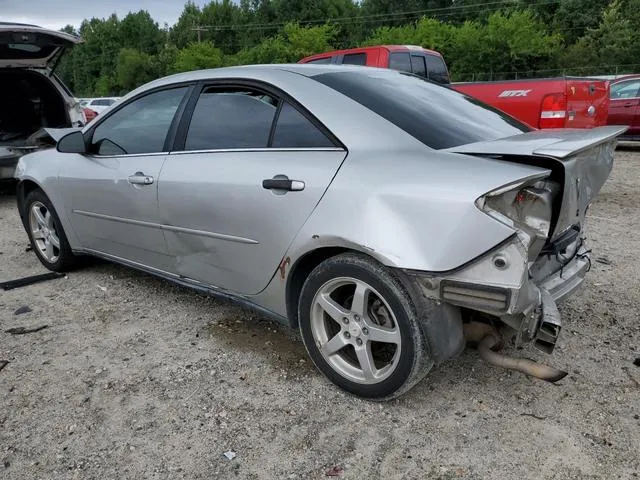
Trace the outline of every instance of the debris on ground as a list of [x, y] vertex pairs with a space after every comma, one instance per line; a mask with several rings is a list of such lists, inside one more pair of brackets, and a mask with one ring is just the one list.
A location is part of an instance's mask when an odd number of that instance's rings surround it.
[[224, 452], [224, 456], [229, 460], [233, 460], [237, 455], [235, 451], [230, 450], [226, 452]]
[[100, 284], [96, 284], [97, 287], [102, 291], [106, 293], [107, 291], [107, 287], [99, 285]]
[[540, 420], [544, 420], [547, 418], [543, 416], [539, 416], [532, 413], [522, 413], [519, 415], [523, 416], [527, 416]]
[[633, 361], [635, 362], [633, 362], [635, 366], [640, 366], [640, 357], [638, 357]]
[[334, 466], [326, 472], [326, 476], [335, 477], [340, 476], [344, 473], [344, 469], [340, 466]]
[[0, 371], [2, 371], [9, 363], [9, 361], [5, 360], [0, 360]]
[[606, 265], [610, 265], [613, 263], [606, 257], [597, 257], [595, 261], [602, 264]]
[[54, 272], [50, 272], [48, 273], [30, 276], [25, 277], [14, 280], [3, 282], [0, 283], [0, 288], [4, 290], [9, 290], [33, 284], [41, 282], [58, 278], [64, 277], [65, 275], [60, 273]]
[[14, 312], [14, 315], [19, 315], [27, 313], [32, 312], [32, 309], [28, 306], [23, 306], [19, 308]]
[[10, 334], [17, 335], [32, 333], [34, 333], [42, 330], [48, 328], [48, 325], [41, 325], [41, 326], [29, 328], [27, 327], [16, 327], [5, 330], [5, 332]]

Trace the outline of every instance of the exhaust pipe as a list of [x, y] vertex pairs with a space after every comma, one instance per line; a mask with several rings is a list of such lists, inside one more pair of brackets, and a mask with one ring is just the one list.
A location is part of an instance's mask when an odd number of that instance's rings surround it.
[[528, 359], [514, 358], [496, 353], [493, 349], [500, 349], [503, 345], [502, 337], [495, 328], [487, 324], [475, 322], [464, 325], [464, 332], [467, 343], [476, 344], [480, 357], [489, 363], [504, 368], [519, 371], [528, 375], [550, 382], [555, 382], [560, 380], [565, 377], [568, 373], [564, 371], [538, 363]]

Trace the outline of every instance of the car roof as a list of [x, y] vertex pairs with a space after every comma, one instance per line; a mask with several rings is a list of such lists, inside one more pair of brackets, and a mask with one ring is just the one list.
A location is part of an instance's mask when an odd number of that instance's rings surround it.
[[330, 51], [312, 55], [300, 59], [300, 62], [307, 60], [322, 58], [326, 58], [344, 54], [364, 52], [372, 50], [386, 49], [392, 52], [396, 52], [400, 51], [404, 52], [419, 51], [429, 53], [427, 54], [443, 57], [440, 53], [436, 51], [428, 49], [418, 45], [401, 45], [381, 45], [360, 47]]
[[374, 69], [394, 75], [399, 73], [394, 70], [366, 66], [346, 65], [322, 64], [301, 64], [293, 63], [291, 64], [263, 64], [234, 66], [193, 71], [175, 74], [158, 79], [146, 85], [156, 87], [175, 83], [237, 76], [241, 78], [244, 76], [252, 77], [263, 72], [278, 70], [310, 77], [324, 73], [333, 73], [351, 71], [363, 69], [367, 71]]

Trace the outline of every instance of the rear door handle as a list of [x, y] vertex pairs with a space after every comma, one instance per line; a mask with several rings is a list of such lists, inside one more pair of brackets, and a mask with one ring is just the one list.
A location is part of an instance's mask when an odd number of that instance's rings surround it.
[[128, 177], [128, 183], [136, 185], [150, 185], [154, 183], [154, 178], [141, 172], [136, 172], [135, 174]]
[[624, 104], [625, 109], [626, 108], [629, 108], [635, 106], [635, 104], [631, 102]]
[[288, 179], [287, 177], [282, 177], [278, 176], [271, 179], [264, 179], [262, 182], [262, 188], [270, 190], [295, 191], [301, 191], [305, 189], [305, 184], [303, 181], [295, 180]]

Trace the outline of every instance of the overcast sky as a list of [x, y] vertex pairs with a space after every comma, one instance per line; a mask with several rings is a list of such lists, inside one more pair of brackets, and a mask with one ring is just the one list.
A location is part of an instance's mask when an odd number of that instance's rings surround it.
[[[0, 21], [17, 22], [35, 24], [43, 27], [57, 29], [61, 28], [68, 24], [78, 27], [84, 19], [94, 17], [103, 18], [115, 13], [121, 18], [130, 11], [147, 10], [151, 15], [162, 27], [165, 22], [171, 25], [176, 22], [183, 9], [186, 0], [0, 0]], [[205, 0], [195, 0], [195, 3], [201, 6], [208, 2]]]

